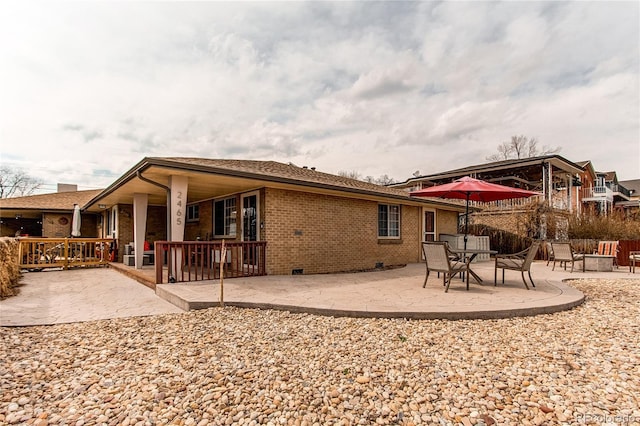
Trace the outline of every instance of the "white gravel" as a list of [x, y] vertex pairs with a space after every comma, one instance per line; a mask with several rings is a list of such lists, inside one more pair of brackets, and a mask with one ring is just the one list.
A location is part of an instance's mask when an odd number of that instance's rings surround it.
[[334, 318], [265, 310], [221, 308], [152, 317], [118, 319], [43, 327], [0, 328], [0, 424], [135, 425], [175, 424], [192, 425], [219, 424], [401, 424], [483, 425], [640, 424], [640, 280], [579, 280], [572, 284], [588, 296], [584, 305], [567, 312], [523, 318], [465, 321]]

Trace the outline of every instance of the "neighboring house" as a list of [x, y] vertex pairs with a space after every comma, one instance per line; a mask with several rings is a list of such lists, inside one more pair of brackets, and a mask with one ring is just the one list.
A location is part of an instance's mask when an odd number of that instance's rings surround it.
[[[536, 157], [506, 160], [476, 165], [434, 174], [414, 177], [400, 183], [389, 185], [393, 187], [413, 191], [439, 184], [447, 183], [464, 176], [469, 176], [479, 179], [508, 186], [540, 192], [542, 199], [548, 201], [550, 206], [558, 210], [574, 211], [580, 207], [580, 193], [578, 189], [583, 184], [580, 180], [583, 173], [583, 168], [559, 155], [546, 155]], [[522, 205], [530, 200], [516, 200], [512, 203], [506, 202], [496, 204], [509, 207]]]
[[629, 196], [629, 201], [622, 201], [616, 204], [616, 206], [622, 208], [627, 215], [632, 214], [638, 214], [640, 211], [640, 179], [633, 180], [621, 181], [618, 184], [628, 190]]
[[[74, 205], [83, 206], [103, 190], [93, 190], [77, 191], [75, 184], [70, 190], [54, 193], [0, 199], [0, 236], [12, 236], [19, 235], [37, 237], [69, 237], [71, 233], [71, 227]], [[82, 213], [81, 218], [81, 237], [96, 237], [98, 233], [98, 216], [91, 213]], [[64, 187], [59, 186], [59, 190]]]
[[133, 241], [137, 252], [144, 249], [144, 242], [193, 240], [266, 241], [266, 274], [321, 273], [369, 269], [377, 266], [402, 264], [419, 261], [421, 257], [421, 241], [438, 239], [440, 234], [457, 233], [457, 215], [465, 209], [457, 204], [443, 201], [412, 198], [405, 191], [320, 172], [315, 169], [271, 161], [221, 160], [194, 158], [145, 158], [85, 205], [83, 211], [100, 215], [101, 231], [99, 237], [115, 237], [120, 247]]
[[576, 206], [576, 213], [582, 213], [586, 207], [588, 208], [592, 197], [599, 192], [594, 189], [595, 188], [597, 177], [597, 173], [594, 168], [592, 162], [588, 160], [588, 161], [575, 162], [583, 169], [579, 176], [580, 186], [578, 190], [578, 202]]
[[[554, 210], [579, 213], [590, 206], [605, 214], [609, 212], [616, 206], [629, 200], [630, 193], [617, 179], [615, 172], [597, 172], [590, 161], [572, 162], [556, 154], [528, 158], [507, 160], [476, 165], [435, 174], [415, 177], [389, 186], [412, 191], [448, 182], [467, 175], [480, 179], [509, 186], [542, 192], [541, 200], [545, 200]], [[527, 200], [515, 200], [513, 203], [501, 202], [495, 204], [509, 208], [515, 208]]]

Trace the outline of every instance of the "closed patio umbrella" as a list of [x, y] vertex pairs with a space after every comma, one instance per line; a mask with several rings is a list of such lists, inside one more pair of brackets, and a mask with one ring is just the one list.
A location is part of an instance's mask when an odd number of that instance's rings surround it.
[[466, 200], [465, 226], [464, 241], [464, 250], [467, 250], [468, 227], [469, 201], [488, 202], [510, 199], [523, 198], [541, 194], [532, 191], [495, 184], [465, 176], [450, 183], [439, 185], [409, 193], [411, 196], [420, 197], [429, 197]]
[[80, 230], [81, 228], [81, 217], [80, 208], [78, 204], [74, 204], [73, 216], [72, 220], [71, 235], [73, 237], [79, 237], [81, 234]]

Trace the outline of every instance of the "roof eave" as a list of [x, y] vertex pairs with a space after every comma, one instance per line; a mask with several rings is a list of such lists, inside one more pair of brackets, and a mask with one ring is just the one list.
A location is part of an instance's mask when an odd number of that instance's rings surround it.
[[320, 189], [325, 189], [348, 193], [364, 195], [386, 199], [400, 200], [405, 202], [416, 203], [421, 205], [426, 204], [447, 207], [457, 211], [459, 205], [429, 200], [416, 200], [408, 195], [392, 194], [375, 191], [307, 181], [298, 179], [273, 176], [257, 173], [210, 166], [198, 164], [178, 162], [154, 157], [145, 157], [111, 185], [83, 206], [84, 211], [101, 199], [110, 194], [137, 176], [137, 172], [142, 172], [153, 166], [170, 169], [197, 172], [264, 181]]

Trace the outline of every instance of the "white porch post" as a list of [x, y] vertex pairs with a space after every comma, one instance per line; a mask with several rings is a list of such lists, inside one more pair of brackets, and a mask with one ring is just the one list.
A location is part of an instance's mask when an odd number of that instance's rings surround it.
[[144, 248], [144, 244], [146, 232], [147, 211], [148, 203], [148, 194], [134, 193], [133, 204], [134, 236], [134, 249], [135, 253], [134, 264], [136, 269], [141, 269], [143, 265]]
[[542, 178], [542, 182], [543, 196], [544, 200], [548, 200], [549, 197], [548, 192], [548, 182], [547, 163], [542, 162], [542, 166], [541, 170]]
[[[169, 177], [169, 185], [171, 192], [171, 241], [184, 241], [184, 235], [186, 216], [186, 210], [188, 183], [188, 177], [184, 176], [177, 176], [173, 175]], [[177, 248], [170, 258], [175, 259], [175, 263], [172, 268], [173, 272], [173, 277], [177, 280], [182, 274], [182, 250]]]
[[573, 212], [573, 179], [572, 175], [569, 175], [568, 182], [568, 192], [569, 212]]
[[549, 198], [549, 202], [550, 206], [553, 206], [552, 197], [553, 199], [553, 184], [552, 167], [550, 163], [548, 163], [548, 173], [549, 175], [548, 180], [549, 188], [548, 192]]

